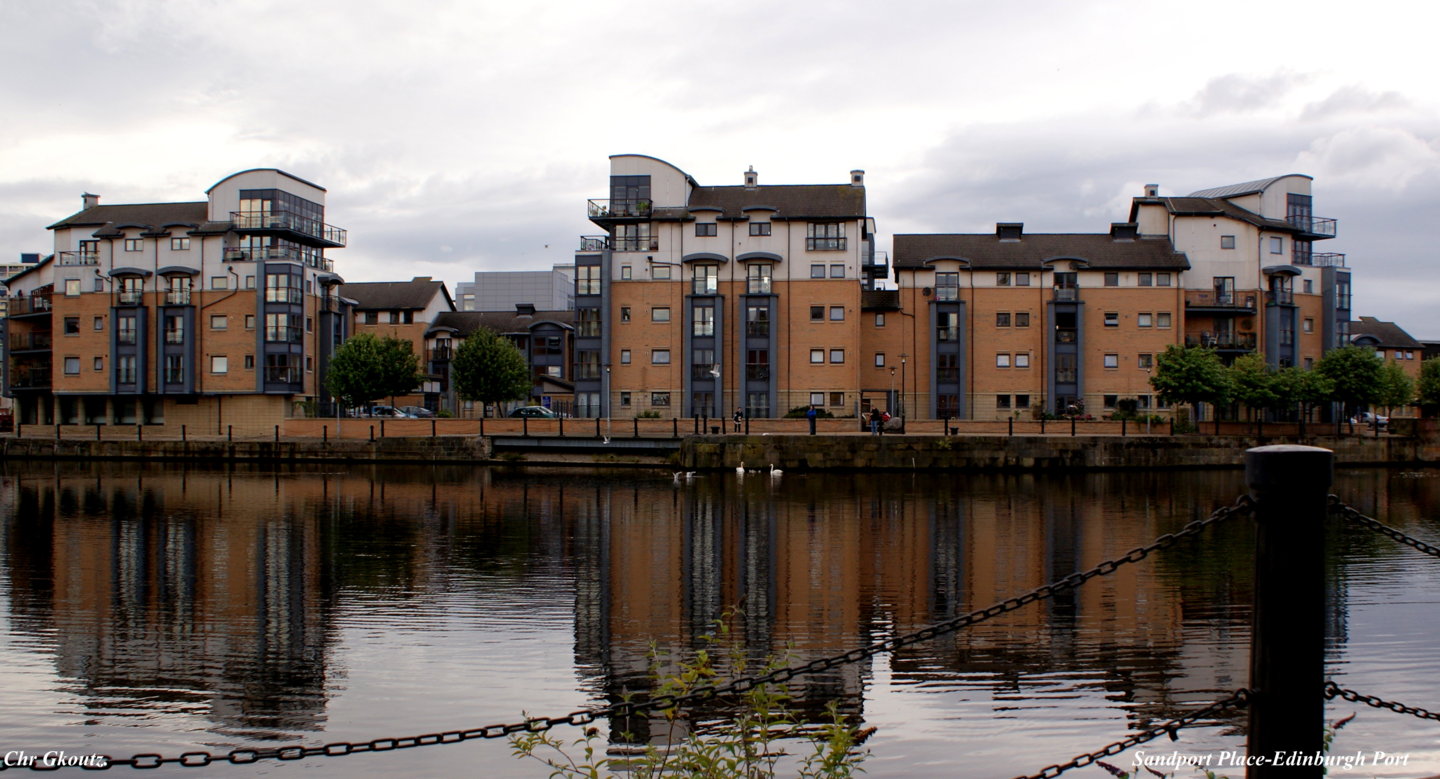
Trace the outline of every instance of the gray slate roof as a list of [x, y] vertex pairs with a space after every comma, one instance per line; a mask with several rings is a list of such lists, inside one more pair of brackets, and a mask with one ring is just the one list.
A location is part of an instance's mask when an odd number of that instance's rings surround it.
[[1292, 175], [1307, 178], [1312, 178], [1303, 174], [1289, 174], [1252, 181], [1201, 190], [1190, 193], [1190, 197], [1211, 198], [1228, 198], [1260, 193], [1277, 181]]
[[866, 215], [865, 188], [842, 184], [838, 185], [773, 185], [748, 188], [741, 186], [722, 186], [696, 187], [691, 194], [689, 207], [717, 207], [723, 210], [722, 218], [744, 218], [743, 208], [763, 206], [775, 208], [776, 212], [769, 218], [782, 219], [825, 218], [861, 219]]
[[1019, 241], [1002, 241], [994, 234], [901, 234], [894, 237], [893, 266], [898, 269], [918, 269], [935, 259], [958, 259], [966, 261], [972, 269], [1040, 269], [1046, 261], [1058, 259], [1081, 260], [1094, 269], [1145, 269], [1181, 271], [1190, 267], [1185, 254], [1175, 251], [1168, 238], [1142, 238], [1131, 240], [1115, 240], [1108, 234], [1025, 234]]
[[1351, 343], [1373, 339], [1375, 345], [1386, 348], [1399, 348], [1417, 350], [1422, 350], [1424, 345], [1393, 322], [1381, 321], [1373, 317], [1362, 317], [1350, 323]]
[[575, 320], [575, 312], [570, 310], [560, 311], [537, 311], [533, 316], [516, 314], [516, 312], [491, 312], [457, 311], [443, 312], [435, 318], [431, 325], [431, 331], [443, 328], [453, 328], [459, 337], [463, 338], [483, 327], [502, 334], [528, 332], [535, 324], [543, 322], [554, 322], [566, 328], [572, 328]]
[[339, 294], [356, 302], [357, 311], [374, 310], [420, 310], [428, 307], [437, 295], [443, 295], [448, 307], [453, 309], [453, 302], [443, 283], [426, 278], [418, 278], [407, 282], [386, 282], [346, 283], [341, 286]]
[[172, 223], [199, 225], [206, 222], [208, 213], [208, 203], [202, 201], [175, 203], [100, 205], [82, 210], [51, 225], [47, 229], [94, 226], [100, 228], [115, 225], [142, 225], [153, 228]]

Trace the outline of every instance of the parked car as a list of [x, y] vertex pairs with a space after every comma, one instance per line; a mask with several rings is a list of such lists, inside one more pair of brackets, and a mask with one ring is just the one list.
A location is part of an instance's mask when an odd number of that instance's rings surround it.
[[526, 406], [514, 409], [509, 413], [509, 417], [520, 418], [524, 417], [533, 418], [553, 419], [558, 418], [558, 414], [550, 409], [539, 406]]
[[403, 406], [398, 409], [413, 418], [431, 418], [435, 416], [435, 413], [429, 409], [421, 406]]
[[388, 405], [378, 405], [370, 407], [368, 416], [373, 417], [400, 418], [411, 418], [411, 416], [404, 411]]
[[1389, 420], [1387, 416], [1379, 415], [1367, 411], [1359, 414], [1353, 421], [1363, 424], [1376, 426], [1383, 429], [1387, 427]]

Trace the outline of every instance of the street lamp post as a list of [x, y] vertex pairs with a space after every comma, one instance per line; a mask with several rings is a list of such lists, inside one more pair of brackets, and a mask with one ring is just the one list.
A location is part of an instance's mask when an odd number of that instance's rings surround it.
[[612, 429], [612, 423], [611, 406], [609, 394], [611, 383], [611, 368], [606, 365], [604, 376], [604, 386], [602, 389], [602, 407], [601, 411], [605, 414], [606, 422], [606, 431], [605, 442], [608, 443], [611, 437]]
[[906, 406], [905, 397], [907, 387], [906, 374], [907, 354], [901, 353], [901, 386], [899, 404], [900, 417], [902, 418], [902, 424], [905, 417]]
[[898, 413], [898, 406], [896, 405], [895, 386], [895, 378], [897, 369], [893, 365], [890, 369], [890, 386], [886, 410], [895, 409]]

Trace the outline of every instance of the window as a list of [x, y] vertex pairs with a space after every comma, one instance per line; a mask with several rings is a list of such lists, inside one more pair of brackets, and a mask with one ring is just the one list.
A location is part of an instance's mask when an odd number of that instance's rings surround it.
[[670, 364], [670, 349], [654, 349], [652, 352], [652, 364], [661, 365]]
[[846, 266], [843, 264], [830, 264], [829, 269], [829, 278], [845, 278], [846, 274]]
[[670, 265], [657, 264], [651, 267], [651, 275], [653, 280], [668, 280], [672, 278]]
[[1007, 328], [1011, 326], [1011, 314], [1008, 312], [997, 312], [996, 317], [996, 328]]
[[1007, 410], [1011, 408], [1011, 396], [1007, 394], [996, 395], [996, 409]]
[[253, 354], [248, 354], [244, 356], [243, 366], [245, 370], [253, 370], [255, 367], [255, 358]]
[[752, 236], [768, 236], [772, 235], [772, 226], [770, 222], [751, 222], [749, 225], [749, 234]]
[[77, 356], [68, 356], [64, 358], [63, 367], [65, 375], [78, 375], [80, 372], [80, 358]]
[[1137, 314], [1137, 322], [1136, 320], [1137, 327], [1144, 328], [1150, 328], [1152, 325], [1152, 315], [1148, 312], [1142, 312]]
[[598, 308], [589, 307], [577, 309], [576, 314], [576, 336], [581, 337], [599, 337], [601, 333], [600, 313]]
[[102, 372], [104, 369], [104, 358], [98, 356], [93, 358], [93, 362], [92, 364], [94, 372]]
[[228, 287], [228, 277], [224, 276], [211, 277], [210, 284], [210, 288], [213, 290], [226, 290]]
[[[1030, 286], [1031, 279], [1029, 273], [1014, 273], [1014, 279], [1016, 286]], [[1027, 396], [1016, 396], [1019, 397], [1029, 397]]]
[[94, 316], [92, 322], [92, 329], [95, 331], [104, 331], [104, 316]]
[[135, 383], [137, 376], [137, 358], [133, 355], [122, 355], [115, 359], [116, 382], [122, 384], [131, 384]]
[[1019, 368], [1029, 368], [1029, 353], [1016, 353], [1014, 356], [1014, 367]]
[[1313, 294], [1313, 281], [1309, 279], [1304, 279], [1302, 282], [1302, 292], [1305, 294]]
[[671, 319], [670, 315], [671, 311], [669, 307], [656, 307], [652, 309], [652, 322], [669, 322]]
[[1113, 410], [1116, 406], [1118, 399], [1118, 395], [1112, 394], [1102, 395], [1102, 405], [1104, 409]]
[[1119, 286], [1119, 272], [1105, 272], [1103, 284], [1107, 287], [1115, 287]]
[[132, 345], [136, 343], [137, 324], [135, 316], [119, 316], [116, 321], [116, 342], [119, 344]]
[[844, 349], [831, 349], [829, 352], [829, 361], [833, 364], [843, 364], [845, 361], [845, 354]]
[[996, 285], [1002, 287], [1011, 286], [1011, 272], [996, 272]]
[[272, 274], [265, 275], [266, 284], [265, 297], [266, 302], [298, 304], [302, 302], [302, 295], [300, 286], [296, 283], [297, 278], [288, 274]]
[[710, 264], [693, 265], [692, 272], [692, 293], [698, 295], [712, 295], [718, 293], [718, 265]]
[[1103, 367], [1109, 369], [1118, 368], [1118, 354], [1109, 353], [1103, 355]]
[[1172, 275], [1168, 272], [1160, 272], [1156, 274], [1156, 286], [1167, 287], [1172, 286]]
[[622, 265], [620, 271], [620, 276], [621, 280], [631, 280], [633, 275], [633, 269], [631, 265]]
[[845, 405], [845, 393], [841, 392], [831, 392], [829, 395], [829, 405], [833, 407], [840, 407]]
[[627, 349], [622, 349], [620, 352], [620, 364], [625, 365], [631, 364], [631, 350]]
[[1015, 312], [1014, 317], [1014, 327], [1030, 327], [1030, 316], [1029, 312]]
[[1313, 318], [1305, 318], [1303, 321], [1303, 332], [1308, 333], [1312, 333], [1314, 330], [1314, 322]]
[[255, 289], [255, 275], [247, 275], [244, 279], [244, 289], [248, 290]]
[[812, 392], [810, 395], [810, 405], [819, 406], [824, 404], [824, 392]]
[[1104, 327], [1118, 327], [1119, 323], [1119, 316], [1118, 312], [1104, 312], [1103, 317]]
[[98, 277], [93, 280], [92, 291], [98, 293], [104, 291], [104, 280]]
[[1171, 314], [1167, 312], [1161, 312], [1156, 314], [1156, 325], [1160, 328], [1171, 328]]
[[824, 306], [810, 306], [810, 321], [823, 321], [825, 316], [824, 311], [825, 311]]
[[1137, 367], [1143, 370], [1149, 370], [1153, 369], [1154, 363], [1153, 358], [1153, 354], [1149, 353], [1141, 353], [1137, 355]]
[[1014, 396], [1015, 409], [1028, 409], [1030, 406], [1030, 396], [1027, 394], [1018, 394]]
[[66, 316], [63, 321], [63, 331], [65, 335], [78, 335], [80, 331], [79, 316]]
[[182, 355], [169, 354], [171, 355], [165, 355], [164, 374], [164, 383], [175, 384], [184, 382], [184, 359]]
[[875, 314], [875, 324], [876, 328], [885, 326], [885, 314], [882, 312]]
[[958, 272], [936, 272], [935, 277], [935, 300], [940, 301], [953, 301], [958, 300], [959, 276]]
[[829, 309], [829, 317], [830, 321], [844, 321], [845, 317], [845, 310], [843, 306], [831, 306]]
[[810, 278], [825, 278], [826, 266], [823, 264], [810, 264]]
[[210, 363], [210, 372], [213, 374], [224, 374], [228, 373], [228, 357], [224, 355], [212, 355]]
[[770, 333], [769, 320], [769, 306], [763, 304], [751, 304], [746, 306], [746, 335], [750, 337], [768, 337]]
[[874, 353], [874, 367], [885, 367], [885, 353]]
[[269, 342], [284, 343], [296, 343], [300, 342], [302, 335], [300, 331], [300, 316], [296, 314], [278, 313], [266, 313], [265, 341]]
[[620, 320], [622, 323], [631, 321], [631, 306], [622, 306], [620, 309]]
[[1279, 237], [1270, 237], [1270, 254], [1283, 254], [1283, 238]]
[[124, 239], [124, 252], [138, 252], [143, 250], [143, 239], [133, 238]]
[[666, 407], [670, 406], [670, 392], [651, 392], [650, 405], [656, 407]]
[[752, 263], [747, 266], [746, 271], [747, 284], [746, 289], [747, 294], [767, 294], [771, 293], [772, 273], [772, 266], [768, 263]]
[[251, 330], [255, 329], [255, 315], [251, 314], [246, 314], [244, 320], [244, 329]]
[[378, 324], [378, 312], [370, 311], [363, 312], [362, 323], [368, 325]]
[[809, 362], [812, 364], [822, 364], [824, 361], [824, 349], [811, 349], [809, 353]]
[[169, 315], [164, 318], [164, 339], [166, 344], [183, 344], [185, 340], [184, 318], [177, 315]]
[[746, 353], [746, 380], [755, 381], [765, 381], [769, 379], [769, 351], [765, 349], [749, 349]]
[[619, 393], [619, 403], [621, 407], [631, 407], [632, 403], [632, 394], [628, 391], [623, 391]]
[[186, 237], [172, 237], [170, 240], [170, 247], [172, 251], [186, 251], [190, 249], [190, 238]]
[[844, 233], [844, 223], [808, 223], [807, 228], [806, 250], [811, 251], [843, 251], [847, 248]]
[[716, 223], [703, 223], [697, 222], [695, 225], [695, 235], [698, 237], [712, 237], [718, 235], [717, 229], [718, 227]]
[[1153, 274], [1149, 272], [1141, 272], [1137, 274], [1137, 285], [1141, 287], [1148, 287], [1153, 286]]
[[711, 306], [698, 306], [693, 309], [692, 335], [698, 337], [713, 336], [715, 332], [715, 308]]
[[77, 296], [81, 294], [81, 283], [79, 279], [66, 279], [64, 283], [64, 294], [67, 296]]
[[1232, 250], [1236, 248], [1236, 237], [1233, 235], [1222, 235], [1220, 238], [1220, 248], [1226, 250]]
[[995, 363], [997, 368], [1009, 368], [1011, 365], [1011, 358], [1009, 353], [997, 353]]

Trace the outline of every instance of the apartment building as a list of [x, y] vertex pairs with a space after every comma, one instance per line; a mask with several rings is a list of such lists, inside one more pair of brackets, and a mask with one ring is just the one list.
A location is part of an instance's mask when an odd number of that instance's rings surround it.
[[341, 282], [324, 250], [346, 246], [346, 232], [325, 222], [324, 188], [277, 169], [253, 169], [229, 175], [206, 191], [206, 199], [196, 202], [102, 205], [98, 195], [85, 194], [79, 211], [49, 226], [54, 238], [54, 254], [9, 280], [9, 309], [5, 320], [10, 353], [5, 363], [5, 393], [15, 398], [20, 424], [106, 424], [185, 425], [197, 432], [262, 433], [294, 410], [296, 404], [325, 401], [320, 369], [350, 331], [351, 311], [335, 292]]
[[1374, 349], [1377, 356], [1386, 361], [1398, 364], [1411, 379], [1418, 382], [1421, 371], [1421, 364], [1425, 358], [1426, 345], [1412, 336], [1396, 323], [1378, 320], [1374, 317], [1362, 316], [1350, 323], [1350, 344]]
[[914, 416], [948, 418], [1002, 419], [1008, 416], [1081, 411], [1097, 415], [1115, 410], [1121, 399], [1134, 398], [1142, 410], [1154, 406], [1148, 382], [1156, 354], [1183, 340], [1181, 276], [1190, 265], [1166, 237], [1141, 237], [1134, 223], [1114, 224], [1108, 234], [1027, 234], [1022, 223], [1000, 223], [993, 234], [896, 235], [894, 254], [901, 309], [914, 314], [902, 318], [911, 384], [902, 388], [902, 406]]
[[445, 393], [443, 377], [428, 360], [427, 334], [433, 321], [441, 315], [455, 310], [454, 301], [444, 283], [428, 277], [415, 277], [407, 282], [368, 282], [343, 284], [339, 293], [353, 306], [353, 333], [369, 333], [381, 338], [395, 338], [407, 342], [419, 359], [426, 378], [414, 394], [394, 398], [395, 404], [423, 406], [437, 412], [442, 410], [442, 397]]
[[448, 411], [457, 417], [478, 417], [483, 411], [478, 404], [460, 399], [450, 379], [450, 364], [455, 352], [467, 337], [482, 328], [489, 329], [512, 343], [526, 360], [531, 372], [532, 386], [528, 396], [516, 405], [538, 405], [566, 414], [574, 414], [574, 385], [571, 378], [574, 362], [574, 312], [570, 310], [539, 311], [533, 304], [517, 303], [510, 312], [481, 312], [459, 311], [443, 313], [434, 319], [426, 333], [426, 347], [430, 369], [441, 387], [438, 410]]
[[1336, 220], [1314, 216], [1310, 176], [1293, 174], [1198, 191], [1182, 197], [1160, 197], [1157, 185], [1147, 185], [1144, 196], [1133, 199], [1130, 216], [1144, 236], [1167, 236], [1190, 261], [1191, 269], [1184, 275], [1186, 343], [1214, 348], [1226, 359], [1251, 351], [1261, 352], [1272, 367], [1296, 366], [1311, 367], [1325, 351], [1348, 344], [1352, 278], [1344, 254], [1314, 251], [1315, 242], [1336, 237]]
[[455, 296], [458, 311], [510, 312], [518, 302], [530, 304], [540, 310], [564, 311], [573, 308], [574, 284], [574, 265], [556, 264], [548, 271], [495, 271], [475, 272], [472, 281], [457, 283]]
[[643, 155], [612, 156], [609, 197], [589, 200], [588, 216], [605, 234], [584, 237], [575, 258], [575, 413], [579, 416], [728, 416], [740, 407], [753, 417], [775, 417], [813, 402], [840, 414], [856, 414], [860, 404], [862, 351], [859, 323], [865, 312], [862, 296], [887, 269], [876, 259], [873, 220], [867, 216], [863, 171], [852, 171], [848, 183], [832, 185], [761, 185], [754, 169], [745, 172], [742, 185], [704, 186], [672, 164]]

